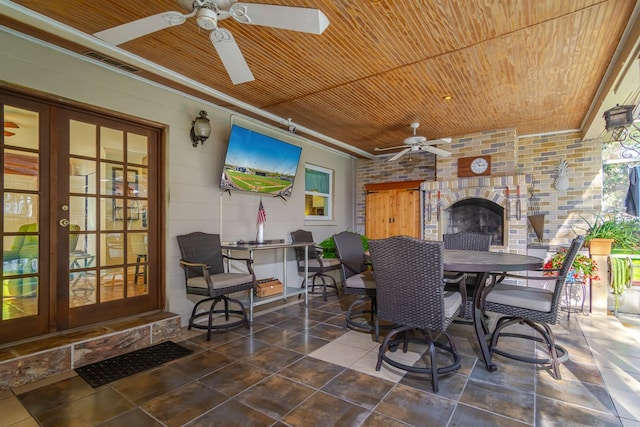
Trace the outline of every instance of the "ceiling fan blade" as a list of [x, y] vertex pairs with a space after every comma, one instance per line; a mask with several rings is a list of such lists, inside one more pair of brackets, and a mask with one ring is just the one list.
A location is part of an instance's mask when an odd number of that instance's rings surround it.
[[420, 145], [420, 150], [427, 151], [442, 157], [450, 157], [452, 153], [429, 145], [422, 145], [421, 147]]
[[405, 148], [406, 146], [402, 145], [404, 146], [397, 146], [382, 148], [375, 147], [374, 150], [375, 151], [383, 151], [392, 150], [400, 148]]
[[171, 11], [161, 13], [127, 23], [105, 30], [93, 34], [94, 36], [114, 45], [119, 45], [123, 43], [152, 33], [172, 26], [183, 24], [192, 14], [186, 15], [179, 12]]
[[390, 161], [394, 161], [401, 157], [403, 155], [411, 150], [411, 148], [410, 147], [406, 148], [397, 153], [387, 160]]
[[219, 28], [211, 32], [210, 38], [233, 84], [238, 84], [255, 80], [255, 79], [244, 57], [231, 33], [227, 30]]
[[452, 139], [450, 138], [439, 138], [441, 139], [429, 140], [426, 142], [430, 145], [435, 145], [445, 143], [451, 143]]
[[320, 34], [329, 26], [329, 20], [323, 12], [317, 9], [252, 3], [233, 3], [229, 10], [231, 16], [239, 22], [255, 25], [270, 27], [316, 34]]

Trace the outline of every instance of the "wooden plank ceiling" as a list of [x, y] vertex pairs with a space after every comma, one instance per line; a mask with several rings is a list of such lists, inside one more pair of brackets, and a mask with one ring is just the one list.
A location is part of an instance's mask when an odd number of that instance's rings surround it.
[[[318, 8], [326, 14], [331, 24], [323, 34], [317, 35], [241, 24], [230, 18], [219, 22], [219, 26], [232, 32], [256, 80], [233, 86], [209, 39], [209, 33], [198, 28], [194, 17], [183, 24], [122, 44], [120, 48], [181, 74], [232, 97], [372, 154], [374, 147], [396, 146], [411, 133], [410, 122], [421, 121], [418, 133], [430, 139], [454, 137], [485, 130], [513, 128], [521, 135], [580, 129], [635, 6], [636, 0], [464, 0], [256, 0], [252, 2]], [[173, 10], [184, 12], [176, 0], [132, 1], [112, 0], [17, 0], [13, 2], [89, 34], [157, 13]], [[87, 48], [7, 19], [7, 25], [84, 54]], [[144, 75], [193, 93], [199, 92], [170, 82], [146, 71]], [[200, 96], [220, 103], [209, 95]]]

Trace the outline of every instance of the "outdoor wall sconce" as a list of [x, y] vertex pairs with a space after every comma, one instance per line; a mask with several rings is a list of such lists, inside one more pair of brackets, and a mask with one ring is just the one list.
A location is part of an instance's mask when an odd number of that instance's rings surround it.
[[606, 130], [611, 132], [612, 139], [620, 144], [622, 148], [621, 154], [624, 158], [640, 156], [640, 126], [634, 122], [633, 112], [635, 105], [615, 105], [617, 106], [604, 112], [604, 116], [606, 124]]
[[622, 105], [624, 106], [617, 105], [617, 106], [605, 111], [604, 113], [604, 117], [606, 124], [606, 131], [619, 127], [623, 127], [632, 124], [634, 120], [633, 115], [634, 105]]
[[192, 123], [190, 134], [193, 147], [197, 147], [199, 142], [203, 144], [207, 139], [210, 135], [211, 131], [211, 127], [209, 119], [207, 117], [207, 111], [202, 110]]

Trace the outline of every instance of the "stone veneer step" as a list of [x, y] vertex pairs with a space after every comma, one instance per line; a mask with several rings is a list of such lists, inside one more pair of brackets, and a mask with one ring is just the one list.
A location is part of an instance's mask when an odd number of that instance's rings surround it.
[[79, 329], [17, 344], [0, 349], [0, 391], [19, 386], [92, 363], [135, 350], [177, 337], [181, 332], [181, 321], [179, 315], [167, 312], [158, 311]]

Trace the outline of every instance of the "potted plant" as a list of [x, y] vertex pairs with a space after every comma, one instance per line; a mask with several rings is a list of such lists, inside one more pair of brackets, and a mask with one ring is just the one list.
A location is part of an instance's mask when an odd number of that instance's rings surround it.
[[637, 242], [637, 238], [633, 233], [633, 229], [629, 221], [621, 217], [611, 217], [607, 218], [597, 215], [592, 223], [582, 217], [586, 224], [585, 233], [585, 246], [589, 247], [591, 255], [610, 255], [612, 246], [622, 248], [632, 248]]
[[[322, 258], [337, 258], [335, 241], [334, 241], [333, 237], [329, 237], [318, 244], [319, 247], [322, 248]], [[362, 234], [361, 237], [364, 249], [366, 252], [368, 249], [368, 238]]]

